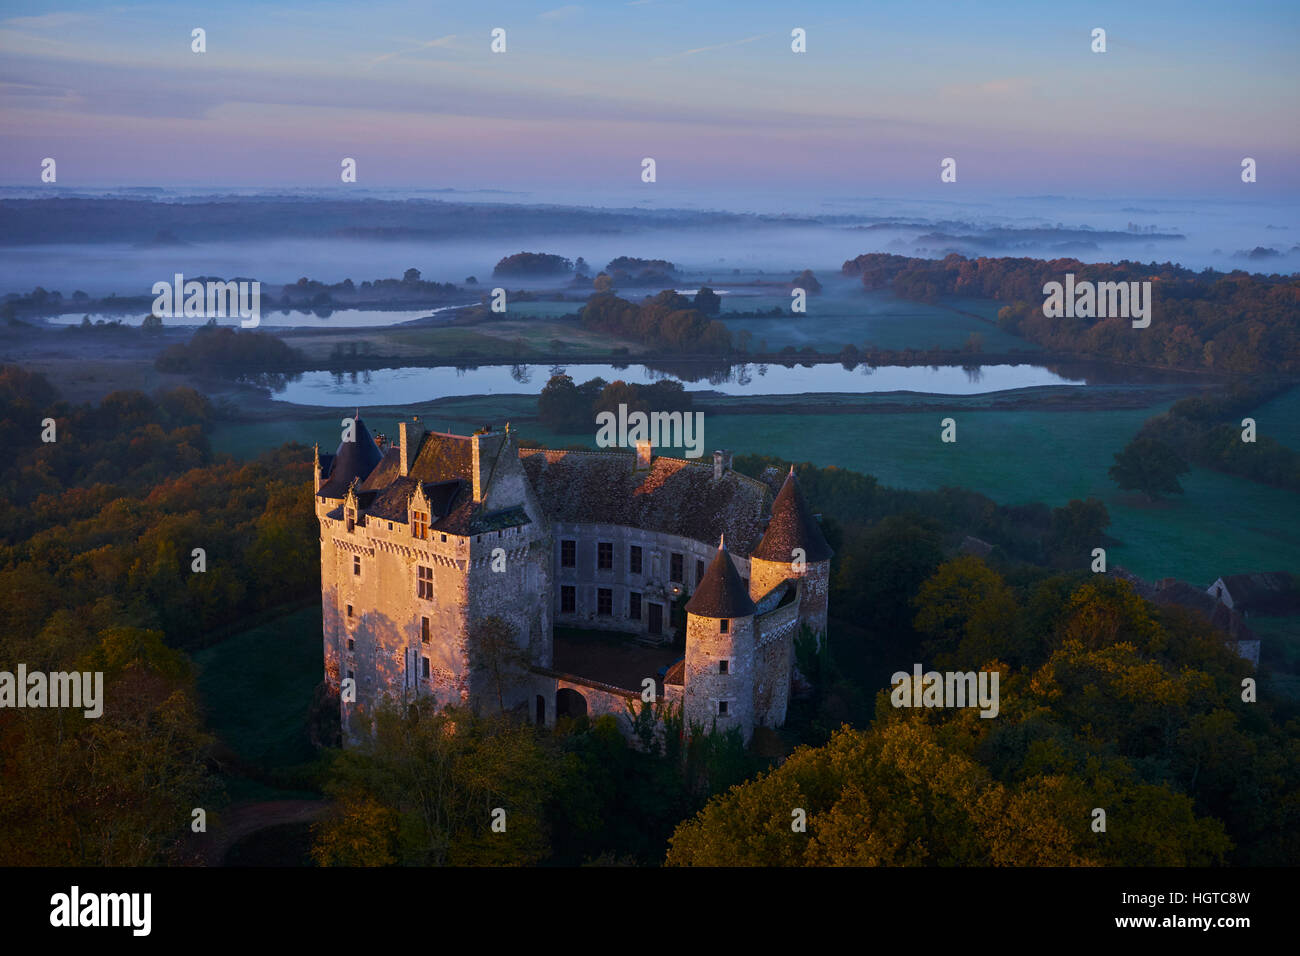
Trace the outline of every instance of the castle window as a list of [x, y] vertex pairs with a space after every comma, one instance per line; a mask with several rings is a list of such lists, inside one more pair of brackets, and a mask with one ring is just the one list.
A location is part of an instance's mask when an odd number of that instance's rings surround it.
[[393, 523], [389, 521], [387, 526], [389, 531], [393, 531]]
[[411, 511], [411, 519], [412, 537], [423, 540], [428, 539], [429, 521], [429, 515], [426, 513]]
[[718, 661], [718, 674], [729, 674], [729, 661], [725, 659]]
[[346, 529], [348, 533], [353, 532], [355, 525], [355, 512], [351, 509], [347, 509], [345, 513], [346, 515]]
[[721, 619], [720, 622], [720, 633], [729, 633], [729, 623], [730, 623], [728, 619]]
[[670, 570], [669, 581], [682, 583], [684, 574], [683, 570], [684, 562], [684, 556], [680, 553], [671, 553], [670, 558]]
[[561, 540], [561, 566], [568, 568], [576, 566], [576, 540]]
[[631, 574], [642, 574], [642, 547], [633, 545], [629, 551], [629, 569]]
[[354, 680], [354, 672], [350, 668], [347, 672], [347, 679]]
[[421, 639], [422, 643], [430, 643], [431, 639], [431, 628], [430, 619], [426, 617], [421, 617]]
[[354, 576], [361, 576], [361, 557], [354, 555], [353, 566], [353, 570]]
[[421, 661], [421, 676], [427, 679], [430, 675], [430, 659], [426, 656], [422, 656]]
[[417, 597], [422, 599], [433, 600], [433, 577], [431, 567], [417, 566]]
[[574, 613], [576, 609], [576, 592], [574, 586], [561, 586], [561, 613]]
[[600, 588], [597, 595], [598, 599], [598, 606], [597, 611], [600, 616], [608, 616], [612, 615], [612, 589]]
[[355, 648], [355, 642], [353, 638], [349, 637], [347, 641], [347, 648], [351, 653]]
[[606, 570], [612, 569], [613, 545], [609, 542], [599, 542], [597, 548], [597, 569]]
[[346, 604], [346, 615], [349, 619], [353, 617], [353, 606], [350, 604]]
[[440, 539], [443, 544], [447, 541], [447, 537], [445, 533], [444, 533], [440, 535]]
[[705, 564], [703, 560], [697, 559], [695, 563], [695, 583], [697, 588], [703, 579], [705, 572]]
[[629, 615], [630, 619], [640, 621], [642, 616], [641, 610], [642, 608], [642, 595], [638, 592], [631, 592], [629, 596]]
[[728, 714], [728, 701], [718, 701], [718, 716], [724, 716]]

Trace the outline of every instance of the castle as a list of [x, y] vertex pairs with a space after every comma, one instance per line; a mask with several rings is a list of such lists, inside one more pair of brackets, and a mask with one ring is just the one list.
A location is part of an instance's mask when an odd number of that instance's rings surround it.
[[[826, 629], [830, 550], [791, 470], [780, 490], [731, 470], [731, 454], [718, 450], [709, 463], [651, 455], [649, 443], [624, 451], [581, 452], [518, 448], [513, 432], [484, 429], [471, 436], [429, 432], [416, 420], [399, 423], [396, 442], [375, 441], [358, 414], [334, 456], [315, 452], [314, 501], [320, 527], [325, 681], [339, 703], [344, 741], [368, 737], [377, 703], [431, 696], [439, 703], [520, 710], [538, 724], [553, 725], [557, 717], [613, 713], [630, 734], [629, 704], [638, 706], [653, 680], [656, 699], [679, 707], [688, 727], [739, 729], [748, 742], [755, 727], [783, 725], [795, 672], [794, 642], [804, 624], [820, 640]], [[688, 595], [683, 614], [673, 615], [674, 601]]]

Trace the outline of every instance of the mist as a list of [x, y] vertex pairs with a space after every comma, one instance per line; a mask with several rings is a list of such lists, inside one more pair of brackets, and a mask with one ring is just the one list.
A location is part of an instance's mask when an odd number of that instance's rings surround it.
[[[353, 238], [327, 223], [312, 236], [274, 235], [264, 216], [269, 198], [228, 197], [227, 205], [248, 212], [247, 235], [212, 237], [200, 218], [200, 205], [139, 199], [139, 220], [94, 233], [105, 241], [86, 242], [68, 226], [51, 238], [42, 219], [46, 201], [0, 200], [7, 231], [5, 254], [0, 263], [0, 294], [30, 292], [36, 285], [63, 293], [145, 295], [156, 281], [170, 281], [173, 274], [254, 278], [270, 284], [292, 283], [302, 276], [328, 283], [398, 277], [409, 267], [418, 268], [426, 280], [462, 284], [469, 275], [491, 288], [493, 267], [502, 257], [522, 251], [554, 253], [573, 259], [584, 257], [593, 273], [620, 254], [670, 260], [685, 277], [724, 283], [729, 276], [768, 273], [785, 280], [807, 267], [823, 277], [836, 274], [845, 260], [870, 251], [939, 258], [951, 252], [972, 256], [1071, 257], [1087, 262], [1170, 261], [1189, 268], [1289, 273], [1300, 270], [1300, 205], [1131, 199], [1106, 202], [1058, 197], [1020, 198], [993, 203], [830, 197], [783, 213], [701, 209], [673, 211], [516, 204], [458, 204], [450, 209], [464, 218], [448, 224], [439, 204], [421, 203], [407, 210], [446, 234], [405, 238]], [[379, 212], [360, 200], [347, 222], [351, 231], [365, 231], [385, 222], [391, 208], [407, 205], [389, 200]], [[502, 285], [543, 289], [547, 282], [511, 280]], [[140, 240], [159, 231], [158, 241]]]

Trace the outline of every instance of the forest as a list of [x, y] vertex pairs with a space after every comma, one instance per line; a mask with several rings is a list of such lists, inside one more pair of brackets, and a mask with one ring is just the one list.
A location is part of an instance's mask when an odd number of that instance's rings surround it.
[[[842, 274], [860, 277], [865, 289], [887, 288], [903, 298], [932, 302], [945, 295], [971, 296], [1009, 303], [999, 311], [1000, 327], [1053, 350], [1121, 362], [1228, 373], [1293, 373], [1300, 370], [1300, 277], [1190, 270], [1175, 265], [1132, 262], [1086, 264], [1076, 259], [974, 258], [952, 254], [939, 261], [873, 252], [844, 262]], [[1072, 272], [1080, 282], [1151, 281], [1154, 311], [1149, 329], [1133, 330], [1126, 318], [1054, 320], [1043, 315], [1044, 284]]]

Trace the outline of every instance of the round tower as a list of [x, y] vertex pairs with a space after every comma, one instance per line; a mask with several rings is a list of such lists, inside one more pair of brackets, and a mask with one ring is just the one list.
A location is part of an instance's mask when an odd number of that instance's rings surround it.
[[726, 549], [723, 539], [713, 560], [686, 606], [686, 651], [684, 671], [683, 711], [688, 732], [693, 724], [698, 724], [707, 732], [715, 727], [720, 733], [738, 726], [746, 743], [750, 739], [754, 725], [755, 642], [754, 629], [755, 607]]
[[800, 619], [820, 638], [826, 630], [831, 550], [799, 487], [792, 465], [789, 473], [773, 504], [771, 519], [760, 543], [750, 557], [750, 596], [756, 601], [787, 579], [798, 578], [801, 586]]

